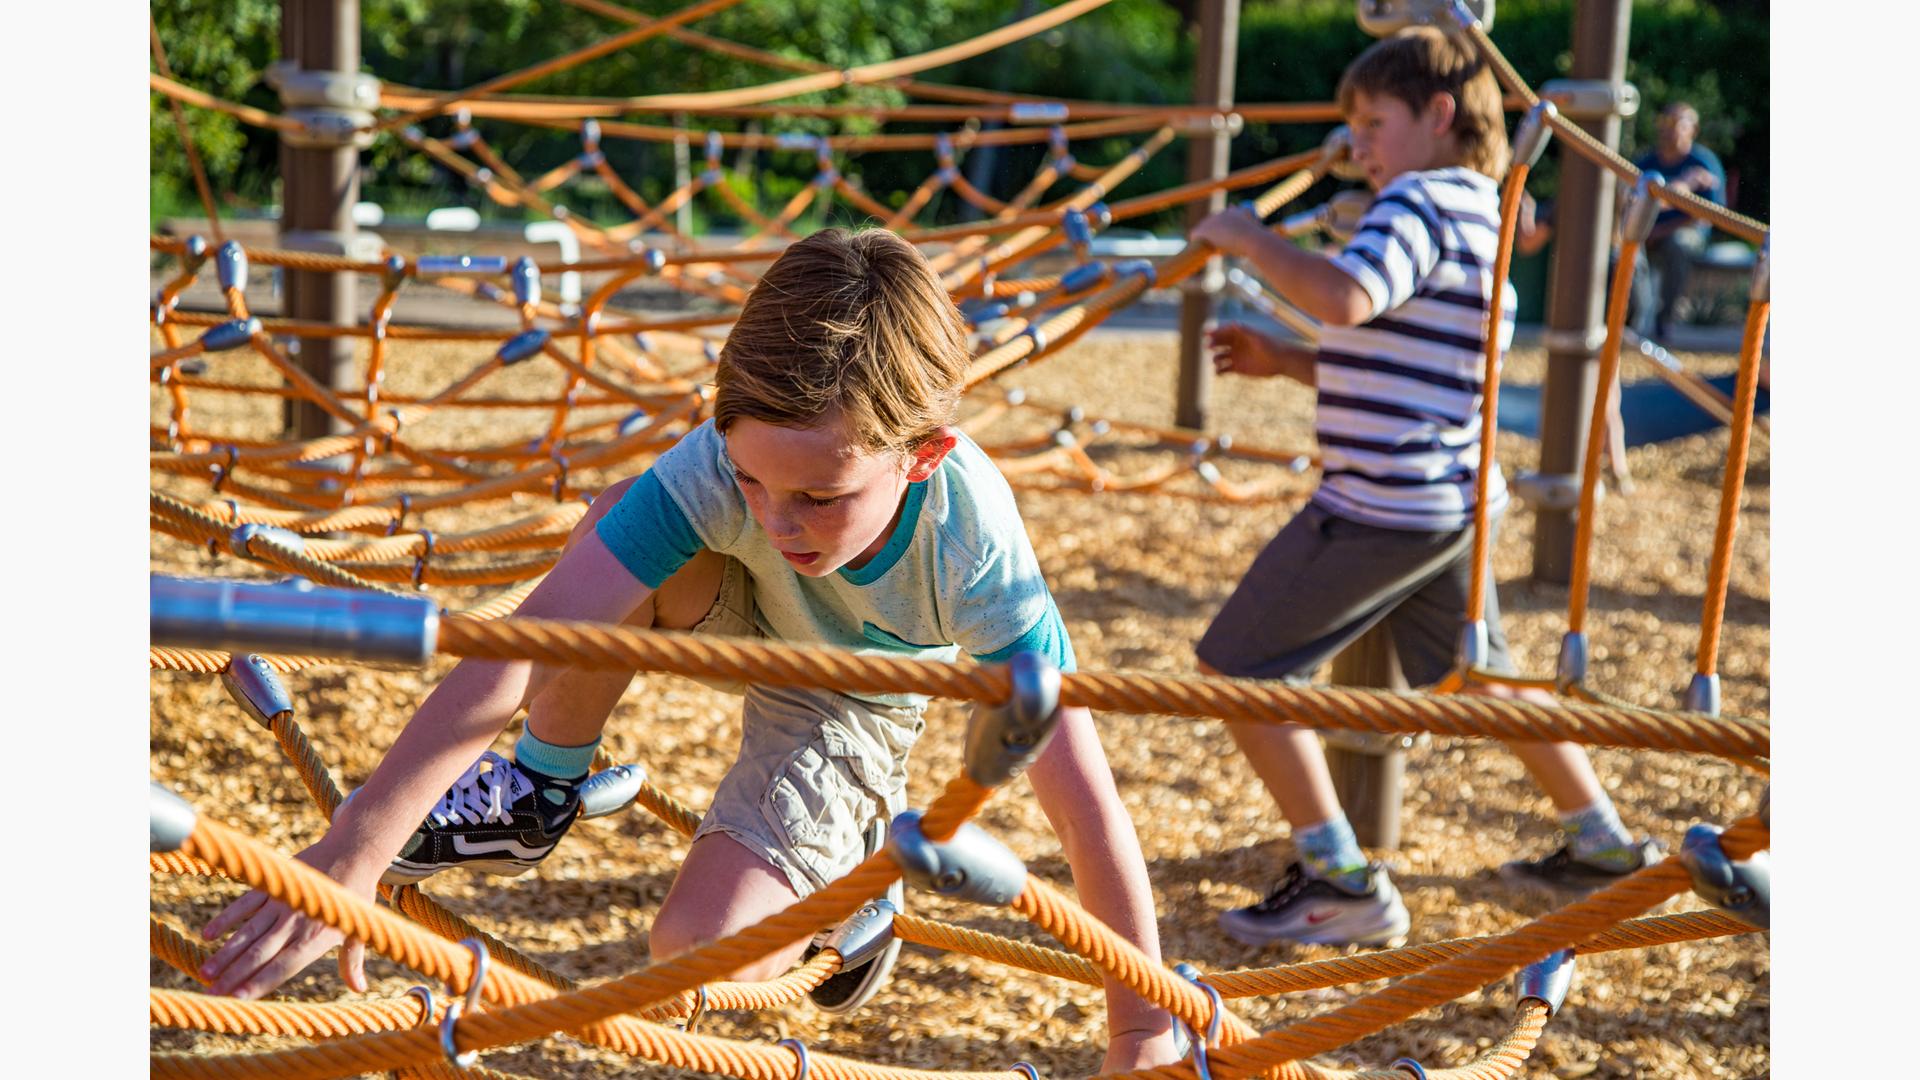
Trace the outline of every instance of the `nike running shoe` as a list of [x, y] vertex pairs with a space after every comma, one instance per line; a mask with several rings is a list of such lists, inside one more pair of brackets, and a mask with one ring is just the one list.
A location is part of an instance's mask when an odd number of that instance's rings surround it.
[[448, 868], [463, 867], [491, 874], [513, 876], [529, 871], [550, 853], [578, 815], [581, 806], [580, 781], [556, 779], [523, 767], [489, 750], [454, 783], [409, 840], [381, 879], [384, 884], [411, 884]]
[[1620, 880], [1646, 866], [1659, 861], [1664, 857], [1664, 849], [1656, 840], [1644, 839], [1632, 848], [1633, 863], [1623, 869], [1584, 861], [1573, 855], [1570, 845], [1565, 845], [1541, 859], [1510, 861], [1500, 868], [1500, 876], [1509, 881], [1562, 897], [1583, 896]]
[[1338, 945], [1383, 945], [1408, 933], [1410, 917], [1384, 866], [1372, 863], [1368, 868], [1366, 886], [1359, 891], [1308, 875], [1300, 862], [1290, 863], [1281, 882], [1268, 896], [1256, 904], [1222, 913], [1218, 921], [1223, 930], [1240, 942], [1259, 948], [1277, 942]]

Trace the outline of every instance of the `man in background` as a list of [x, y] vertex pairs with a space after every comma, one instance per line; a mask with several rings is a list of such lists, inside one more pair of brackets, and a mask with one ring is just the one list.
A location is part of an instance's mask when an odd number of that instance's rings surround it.
[[[1660, 172], [1670, 188], [1684, 191], [1718, 204], [1725, 205], [1725, 172], [1715, 153], [1696, 143], [1700, 115], [1691, 104], [1682, 101], [1668, 104], [1658, 119], [1656, 147], [1633, 161], [1636, 168]], [[1667, 339], [1672, 325], [1676, 301], [1685, 290], [1693, 259], [1705, 250], [1710, 227], [1677, 209], [1664, 206], [1644, 247], [1658, 300], [1651, 335], [1657, 340]]]

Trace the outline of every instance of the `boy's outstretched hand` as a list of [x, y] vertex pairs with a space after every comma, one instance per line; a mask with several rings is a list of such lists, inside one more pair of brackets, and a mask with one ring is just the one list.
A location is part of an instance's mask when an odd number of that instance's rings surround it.
[[1231, 373], [1261, 377], [1288, 374], [1289, 349], [1267, 335], [1243, 324], [1225, 322], [1208, 332], [1207, 340], [1216, 373], [1223, 374]]
[[[202, 937], [211, 942], [232, 931], [232, 935], [199, 970], [199, 976], [210, 981], [210, 993], [249, 1000], [264, 996], [343, 940], [343, 933], [325, 923], [295, 912], [257, 888], [228, 906], [201, 930]], [[364, 942], [347, 940], [339, 959], [341, 977], [353, 991], [364, 992], [367, 986], [363, 970]], [[322, 841], [294, 857], [339, 879]], [[376, 880], [358, 884], [343, 879], [344, 886], [370, 900], [375, 891]]]
[[1251, 246], [1249, 238], [1267, 231], [1253, 212], [1242, 206], [1231, 206], [1209, 216], [1192, 229], [1189, 235], [1189, 242], [1206, 242], [1225, 254], [1244, 256], [1248, 254]]

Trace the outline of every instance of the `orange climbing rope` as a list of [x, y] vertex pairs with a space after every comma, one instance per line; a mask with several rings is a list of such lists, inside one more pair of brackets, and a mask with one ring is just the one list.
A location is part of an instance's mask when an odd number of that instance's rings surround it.
[[[1301, 688], [1265, 681], [1110, 672], [1072, 672], [1062, 676], [1061, 702], [1101, 710], [1141, 714], [1203, 716], [1232, 721], [1300, 724], [1311, 727], [1384, 732], [1421, 732], [1522, 741], [1571, 741], [1600, 745], [1701, 752], [1725, 756], [1767, 754], [1769, 730], [1765, 722], [1578, 703], [1549, 708], [1521, 701], [1481, 697], [1395, 694], [1350, 688]], [[437, 647], [448, 655], [531, 660], [579, 667], [663, 671], [779, 686], [825, 687], [846, 691], [920, 694], [983, 702], [1002, 702], [1008, 693], [1007, 672], [998, 666], [919, 661], [768, 642], [672, 634], [600, 624], [512, 618], [498, 623], [442, 622]]]

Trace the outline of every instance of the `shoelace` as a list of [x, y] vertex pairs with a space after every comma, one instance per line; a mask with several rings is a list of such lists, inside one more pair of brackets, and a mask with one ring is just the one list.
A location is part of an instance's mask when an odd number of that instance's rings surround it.
[[534, 786], [511, 762], [492, 751], [486, 751], [450, 788], [447, 795], [430, 811], [429, 818], [434, 824], [444, 826], [463, 821], [469, 824], [496, 823], [511, 820], [511, 804]]
[[1263, 913], [1269, 913], [1278, 909], [1290, 901], [1310, 880], [1297, 863], [1288, 865], [1285, 878], [1267, 897], [1254, 906]]

